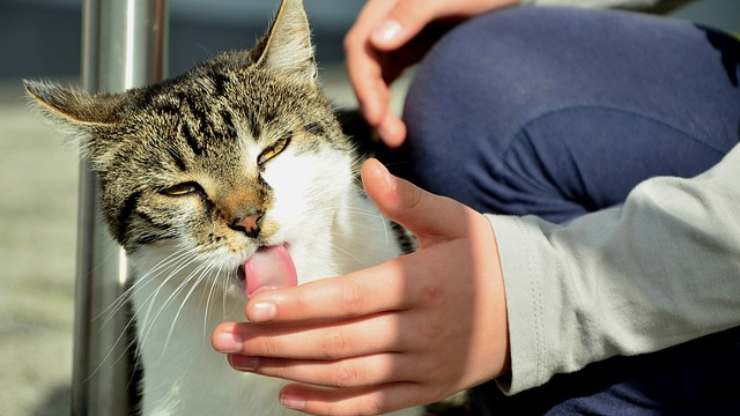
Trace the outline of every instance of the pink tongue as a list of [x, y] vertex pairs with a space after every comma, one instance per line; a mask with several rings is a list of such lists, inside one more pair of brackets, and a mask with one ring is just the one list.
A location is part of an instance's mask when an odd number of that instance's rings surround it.
[[286, 247], [281, 245], [262, 248], [246, 261], [244, 265], [246, 283], [245, 288], [247, 296], [251, 295], [260, 290], [284, 287], [297, 286], [297, 274], [294, 264]]

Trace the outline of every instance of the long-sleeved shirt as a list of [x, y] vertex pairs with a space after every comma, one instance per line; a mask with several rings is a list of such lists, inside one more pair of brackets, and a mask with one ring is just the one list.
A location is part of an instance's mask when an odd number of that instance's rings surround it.
[[717, 165], [709, 171], [692, 179], [661, 177], [644, 181], [632, 191], [623, 205], [584, 216], [564, 226], [553, 224], [534, 217], [487, 216], [496, 235], [503, 272], [509, 321], [512, 372], [498, 384], [509, 395], [543, 384], [556, 374], [576, 371], [588, 364], [617, 355], [633, 355], [652, 352], [696, 338], [740, 325], [740, 148], [739, 144]]

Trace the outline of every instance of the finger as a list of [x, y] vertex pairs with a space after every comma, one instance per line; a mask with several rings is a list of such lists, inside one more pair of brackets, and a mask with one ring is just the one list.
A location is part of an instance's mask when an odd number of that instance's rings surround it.
[[409, 266], [406, 258], [397, 258], [381, 264], [340, 277], [322, 279], [291, 288], [286, 288], [258, 293], [246, 305], [246, 316], [252, 322], [305, 320], [350, 318], [384, 312], [404, 310], [414, 305], [415, 295], [408, 286], [408, 280], [405, 276], [408, 272]]
[[318, 415], [345, 416], [368, 415], [377, 415], [433, 401], [430, 395], [422, 385], [414, 383], [402, 382], [373, 387], [357, 388], [344, 388], [334, 389], [292, 384], [283, 388], [280, 395], [280, 401], [284, 406], [311, 414]]
[[331, 361], [286, 360], [260, 357], [259, 358], [236, 355], [229, 355], [228, 360], [230, 365], [237, 370], [252, 372], [266, 376], [275, 377], [297, 382], [330, 387], [361, 387], [403, 381], [410, 381], [418, 371], [417, 366], [402, 354], [396, 353], [388, 353]]
[[393, 148], [400, 146], [404, 142], [406, 135], [406, 127], [402, 120], [397, 117], [392, 111], [387, 111], [382, 123], [378, 127], [378, 132], [381, 138], [386, 145]]
[[376, 51], [371, 50], [364, 39], [353, 40], [349, 38], [345, 43], [346, 55], [346, 65], [351, 85], [354, 91], [363, 114], [370, 125], [377, 127], [382, 120], [388, 110], [390, 97], [390, 91], [383, 79], [381, 63]]
[[451, 199], [427, 192], [407, 181], [392, 175], [378, 160], [370, 159], [363, 164], [361, 173], [364, 187], [370, 197], [384, 215], [406, 227], [424, 242], [428, 242], [437, 238], [446, 239], [460, 238], [466, 236], [471, 222], [471, 216], [478, 215], [475, 211], [466, 206]]
[[225, 323], [218, 326], [213, 335], [213, 346], [218, 352], [258, 357], [269, 357], [287, 359], [326, 360], [334, 360], [386, 352], [404, 350], [402, 333], [398, 314], [375, 315], [367, 318], [330, 325], [323, 324], [304, 325], [300, 327], [252, 324], [246, 323]]
[[382, 121], [388, 105], [388, 88], [382, 77], [383, 67], [378, 51], [371, 46], [369, 40], [370, 33], [377, 23], [383, 19], [395, 4], [397, 0], [377, 0], [367, 2], [359, 14], [357, 19], [345, 37], [344, 44], [346, 55], [346, 65], [351, 84], [363, 113], [368, 123], [375, 127]]
[[438, 6], [438, 2], [431, 2], [427, 0], [404, 0], [396, 3], [393, 9], [389, 12], [387, 16], [373, 31], [371, 37], [372, 45], [379, 50], [386, 51], [394, 50], [405, 44], [422, 30], [436, 15]]

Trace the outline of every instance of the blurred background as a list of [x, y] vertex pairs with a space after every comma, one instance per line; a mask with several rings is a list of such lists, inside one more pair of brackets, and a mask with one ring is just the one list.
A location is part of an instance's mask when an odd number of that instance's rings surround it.
[[[81, 22], [80, 0], [0, 0], [0, 416], [68, 415], [72, 348], [74, 273], [78, 163], [75, 149], [65, 144], [64, 137], [30, 108], [23, 96], [20, 84], [20, 78], [48, 78], [74, 84], [79, 81]], [[278, 0], [170, 0], [170, 74], [177, 74], [221, 50], [249, 48], [266, 29]], [[343, 70], [342, 39], [365, 0], [305, 0], [314, 31], [322, 82], [331, 98], [340, 106], [354, 106], [355, 102]], [[677, 8], [671, 14], [736, 33], [740, 32], [740, 0], [702, 0]], [[395, 87], [395, 108], [399, 109], [408, 78]]]

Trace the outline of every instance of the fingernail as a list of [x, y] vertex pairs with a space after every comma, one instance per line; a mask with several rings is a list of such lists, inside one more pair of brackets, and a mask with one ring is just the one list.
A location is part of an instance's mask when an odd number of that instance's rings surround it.
[[236, 334], [232, 332], [220, 332], [215, 336], [214, 343], [214, 347], [218, 352], [225, 353], [236, 353], [241, 351], [242, 339]]
[[391, 191], [395, 190], [396, 183], [393, 177], [388, 170], [382, 163], [378, 163], [377, 174], [380, 175], [387, 190]]
[[277, 309], [275, 304], [271, 302], [259, 302], [251, 306], [250, 319], [255, 322], [267, 321], [275, 317], [277, 312]]
[[252, 371], [258, 368], [259, 362], [259, 358], [237, 355], [230, 355], [229, 359], [231, 366], [238, 370], [248, 371]]
[[402, 28], [401, 24], [397, 21], [393, 20], [388, 20], [376, 28], [373, 32], [372, 36], [374, 41], [381, 43], [389, 43], [401, 32]]
[[280, 397], [280, 401], [282, 405], [288, 408], [296, 410], [301, 410], [305, 408], [306, 403], [304, 399], [296, 395], [283, 393]]

